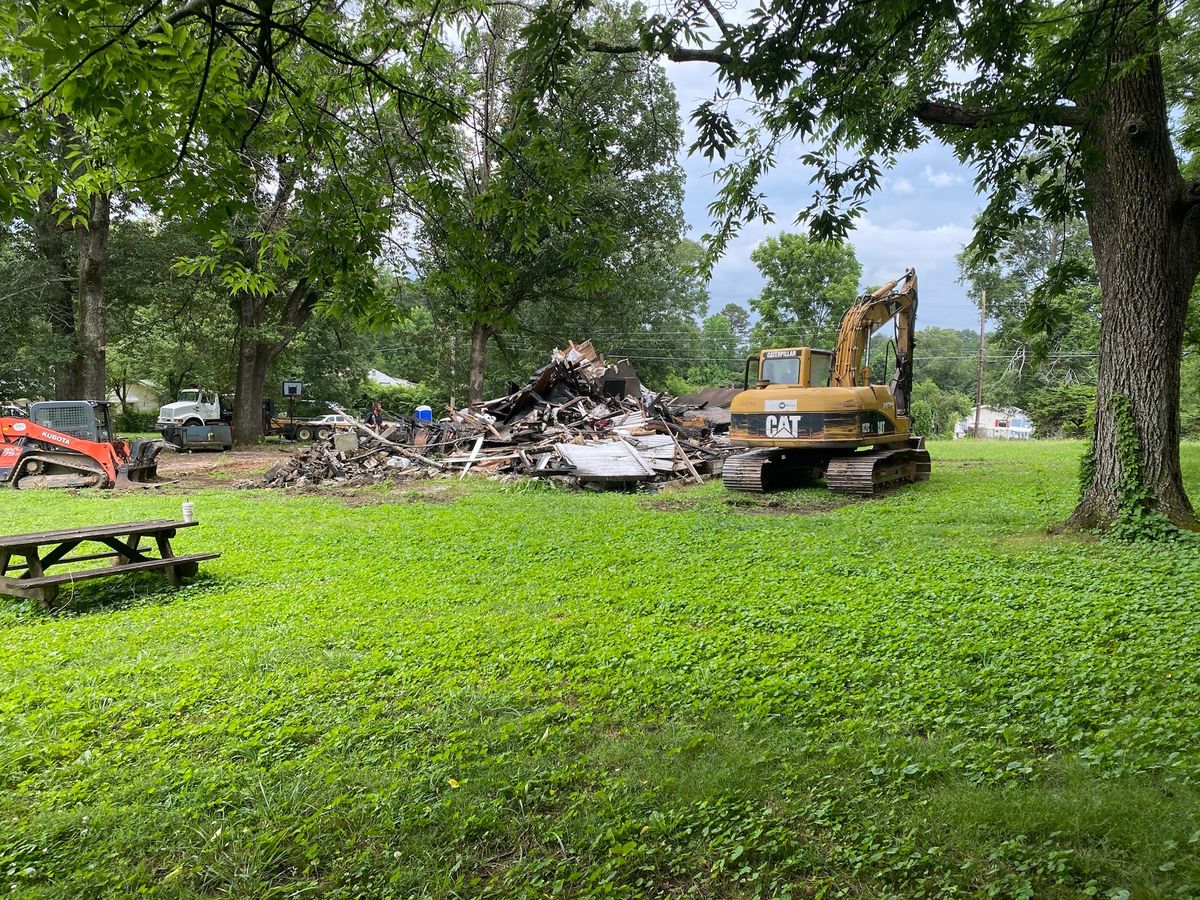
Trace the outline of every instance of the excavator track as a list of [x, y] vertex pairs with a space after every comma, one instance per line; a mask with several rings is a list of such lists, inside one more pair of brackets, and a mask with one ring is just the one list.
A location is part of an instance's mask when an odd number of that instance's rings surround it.
[[726, 489], [744, 492], [763, 493], [772, 489], [770, 485], [774, 467], [778, 465], [783, 456], [783, 451], [778, 449], [760, 449], [729, 457], [724, 462], [722, 472], [722, 482]]
[[107, 485], [108, 476], [100, 466], [89, 458], [76, 453], [42, 452], [27, 455], [21, 462], [21, 474], [12, 482], [17, 489], [94, 487]]
[[794, 487], [821, 478], [828, 455], [802, 450], [789, 450], [781, 448], [761, 448], [726, 458], [722, 471], [722, 482], [727, 489], [744, 492], [763, 493]]
[[907, 448], [878, 450], [857, 453], [832, 459], [827, 467], [825, 475], [827, 487], [833, 492], [870, 496], [900, 485], [930, 479], [931, 461], [928, 452], [921, 447], [905, 447]]

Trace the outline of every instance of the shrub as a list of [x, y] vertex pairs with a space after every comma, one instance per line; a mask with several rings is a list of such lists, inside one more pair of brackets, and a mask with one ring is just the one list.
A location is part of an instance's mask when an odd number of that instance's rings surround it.
[[910, 406], [913, 433], [930, 438], [948, 438], [953, 436], [955, 423], [962, 417], [968, 414], [972, 407], [970, 399], [961, 393], [943, 390], [931, 380], [926, 379], [914, 384]]
[[133, 409], [119, 411], [113, 418], [113, 426], [115, 431], [121, 433], [137, 433], [154, 431], [157, 418], [156, 413], [140, 411]]
[[1029, 398], [1027, 411], [1035, 426], [1036, 437], [1051, 438], [1059, 437], [1070, 438], [1084, 437], [1089, 432], [1089, 423], [1094, 418], [1096, 391], [1095, 386], [1074, 384], [1045, 388]]

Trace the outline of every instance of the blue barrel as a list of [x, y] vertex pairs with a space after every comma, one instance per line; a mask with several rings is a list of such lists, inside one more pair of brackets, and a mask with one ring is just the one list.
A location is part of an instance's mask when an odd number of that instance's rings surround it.
[[433, 419], [431, 406], [426, 405], [420, 405], [415, 408], [414, 417], [417, 422], [424, 423], [432, 423]]

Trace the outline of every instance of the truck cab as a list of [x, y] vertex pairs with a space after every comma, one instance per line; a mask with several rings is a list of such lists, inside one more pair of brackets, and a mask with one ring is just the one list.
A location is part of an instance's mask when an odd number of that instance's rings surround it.
[[232, 446], [232, 405], [217, 393], [199, 388], [188, 388], [180, 391], [177, 401], [160, 407], [156, 427], [170, 446], [180, 450], [229, 450]]
[[220, 396], [216, 393], [197, 388], [189, 388], [180, 391], [178, 398], [175, 402], [162, 406], [158, 415], [157, 426], [159, 430], [168, 427], [183, 427], [219, 423], [227, 420]]

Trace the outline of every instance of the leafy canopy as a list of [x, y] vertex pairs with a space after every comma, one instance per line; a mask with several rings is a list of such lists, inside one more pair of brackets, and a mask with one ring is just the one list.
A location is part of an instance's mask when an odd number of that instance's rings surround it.
[[763, 346], [807, 344], [813, 346], [832, 345], [833, 336], [842, 315], [858, 295], [861, 267], [851, 246], [846, 243], [814, 240], [802, 235], [785, 232], [761, 242], [751, 253], [751, 257], [766, 282], [760, 294], [750, 301], [750, 307], [760, 316], [754, 331], [755, 341]]
[[[736, 20], [725, 20], [717, 4], [681, 0], [646, 18], [637, 45], [613, 45], [594, 40], [581, 29], [564, 31], [577, 47], [600, 46], [613, 53], [654, 52], [679, 61], [716, 63], [717, 90], [691, 113], [697, 135], [692, 150], [719, 162], [720, 193], [710, 208], [716, 221], [709, 245], [718, 255], [746, 221], [773, 219], [758, 181], [776, 163], [783, 143], [799, 139], [814, 187], [810, 204], [797, 216], [818, 236], [844, 238], [895, 157], [937, 136], [977, 170], [977, 188], [992, 195], [972, 248], [986, 258], [997, 239], [1037, 211], [1059, 221], [1081, 210], [1082, 173], [1092, 154], [1081, 131], [1106, 80], [1145, 64], [1168, 20], [1158, 5], [1107, 0], [982, 0], [965, 6], [952, 0], [881, 0], [871, 3], [834, 3], [827, 0], [761, 0]], [[562, 13], [545, 14], [539, 34], [546, 51], [562, 52]], [[1137, 45], [1123, 46], [1126, 34], [1138, 33]]]

